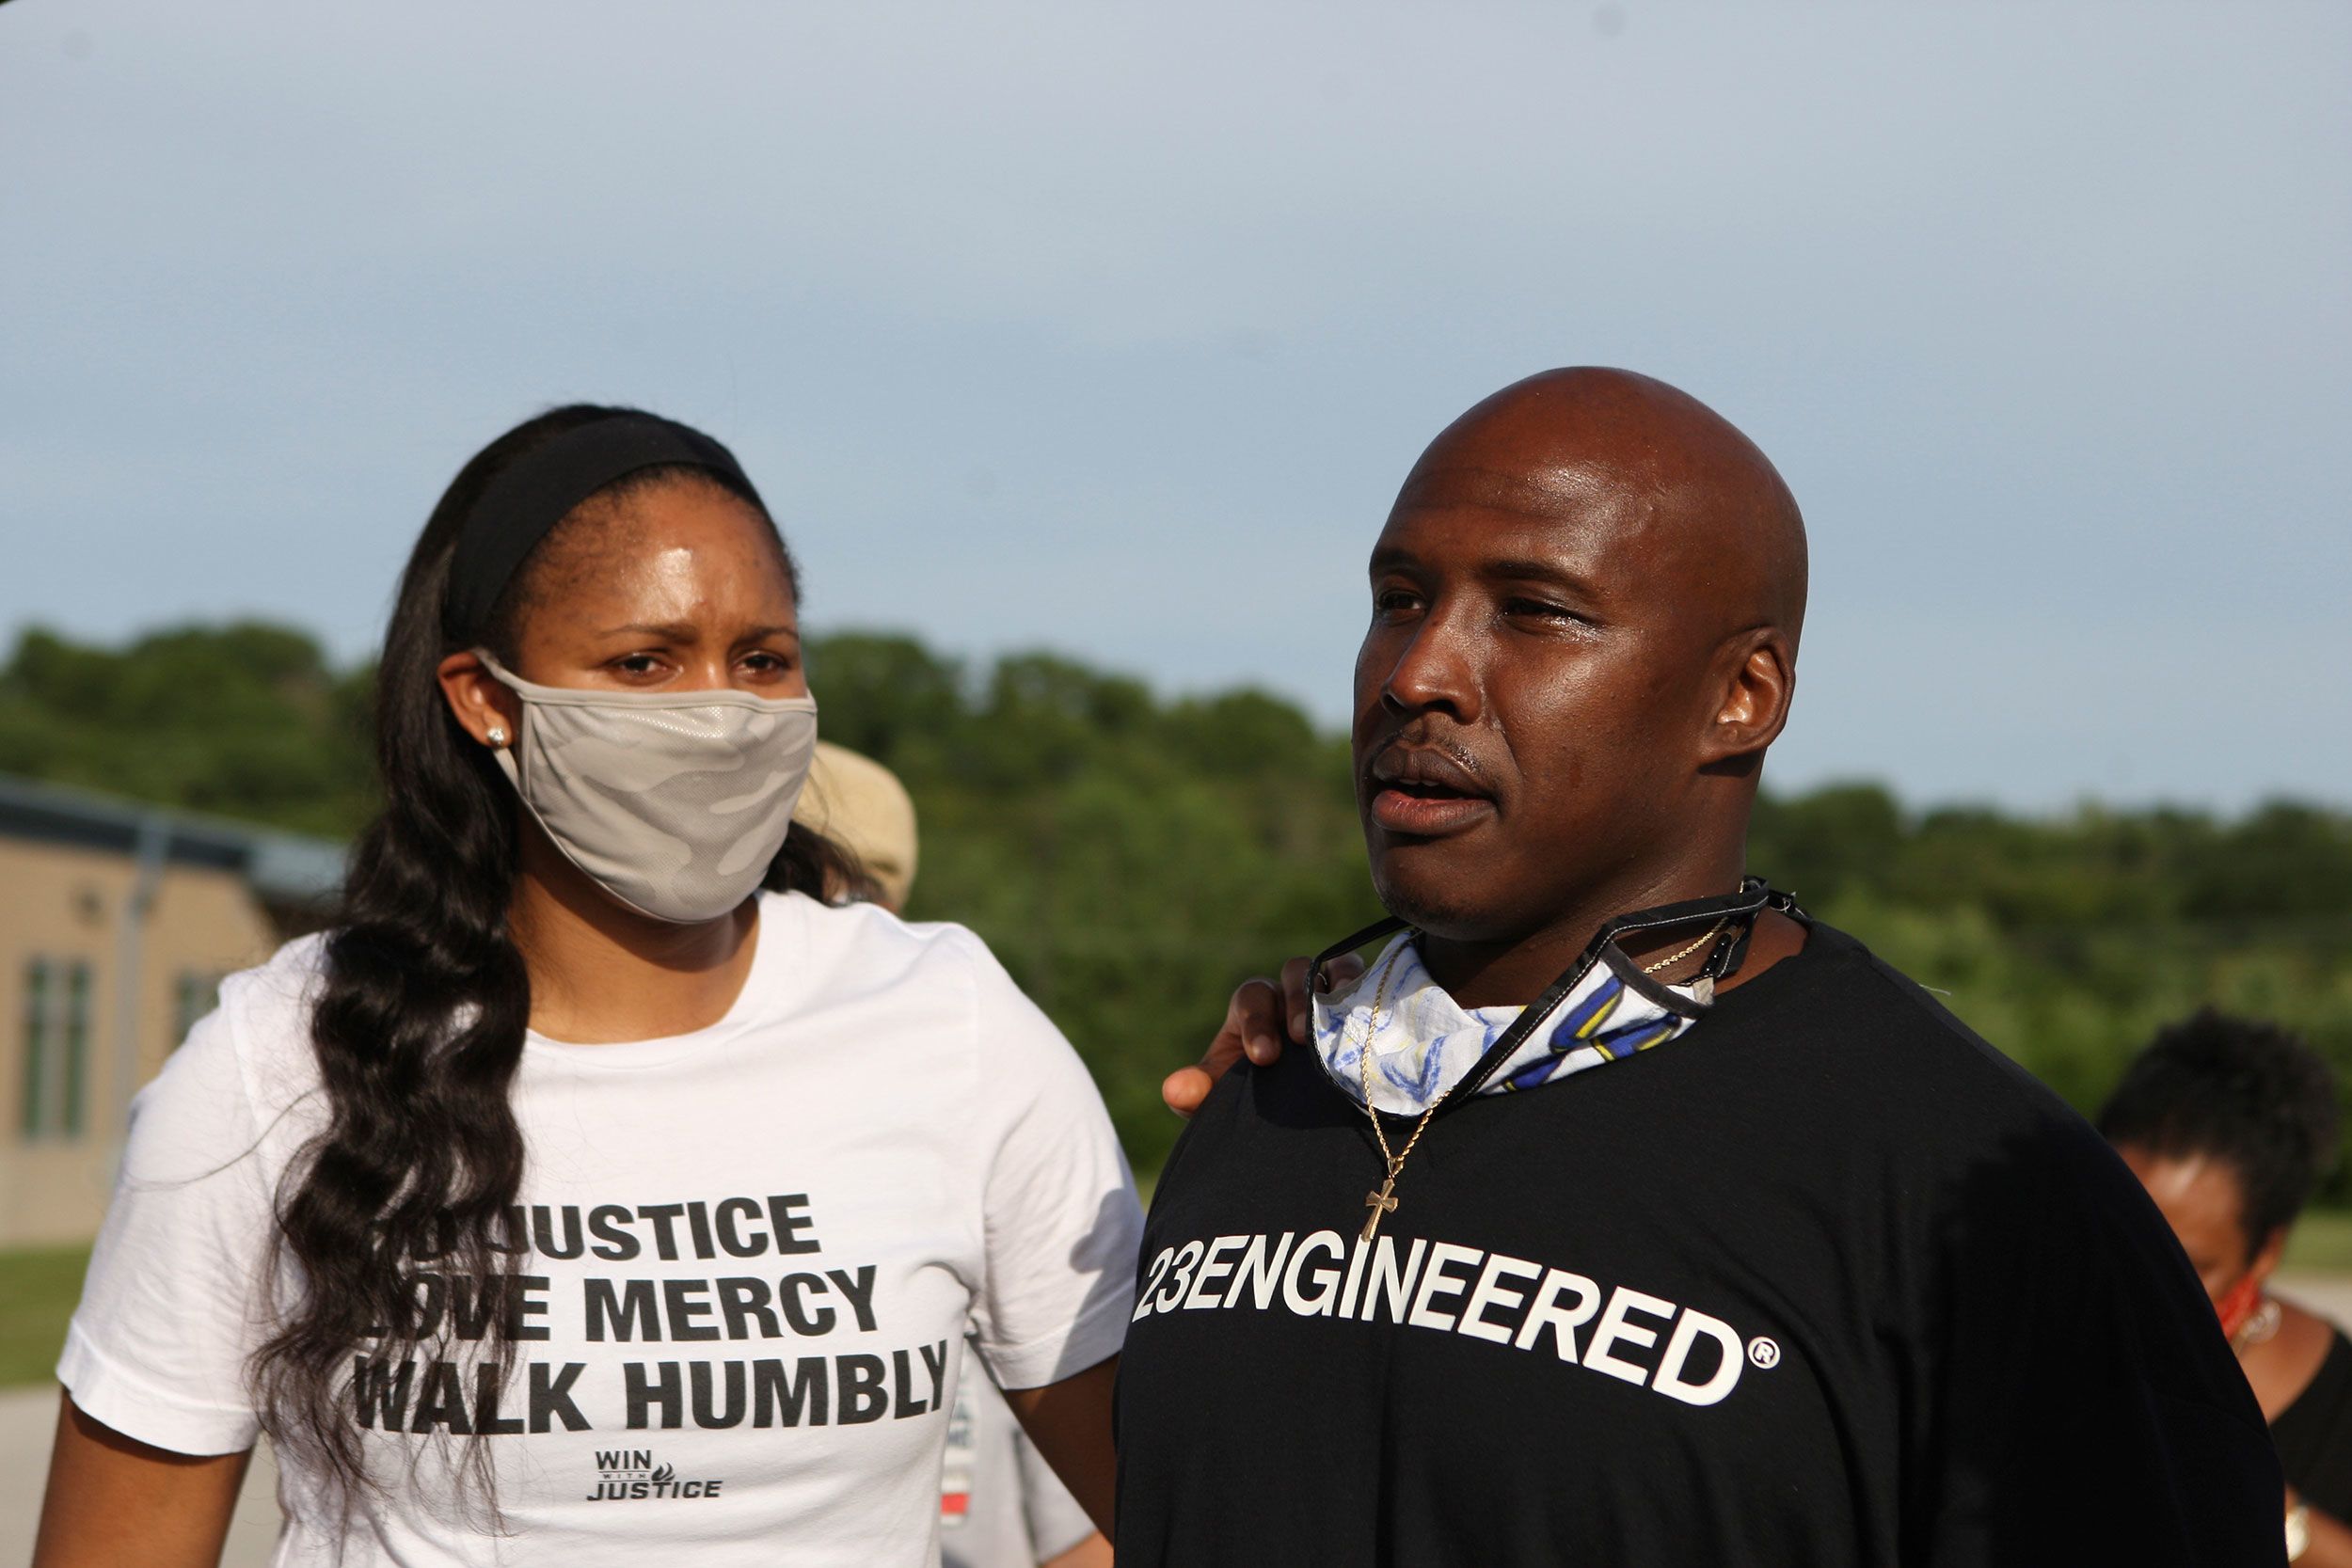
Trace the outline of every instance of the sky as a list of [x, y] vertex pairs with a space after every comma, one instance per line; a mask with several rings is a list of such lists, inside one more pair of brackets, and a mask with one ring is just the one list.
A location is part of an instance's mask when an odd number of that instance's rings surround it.
[[1768, 770], [1781, 787], [1876, 777], [1912, 799], [2061, 812], [2088, 800], [2242, 809], [2275, 794], [2352, 803], [2352, 7], [2259, 3], [1593, 4], [840, 4], [532, 0], [384, 6], [10, 0], [0, 13], [0, 639], [36, 624], [100, 641], [178, 621], [259, 615], [311, 628], [342, 658], [373, 648], [399, 564], [439, 490], [469, 453], [519, 418], [574, 398], [637, 404], [708, 428], [742, 458], [803, 560], [811, 628], [898, 628], [968, 659], [1048, 646], [1180, 692], [1263, 686], [1339, 725], [1368, 605], [1363, 559], [1412, 457], [1454, 415], [1506, 382], [1554, 364], [1619, 364], [1673, 381], [1736, 421], [1773, 457], [1806, 510], [1815, 570], [1795, 717]]

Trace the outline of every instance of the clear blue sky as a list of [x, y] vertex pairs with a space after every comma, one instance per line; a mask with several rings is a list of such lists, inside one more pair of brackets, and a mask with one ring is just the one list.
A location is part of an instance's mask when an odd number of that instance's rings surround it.
[[1809, 515], [1817, 567], [1796, 723], [1773, 761], [1782, 784], [1878, 775], [1915, 798], [2060, 807], [2085, 796], [2239, 806], [2275, 791], [2352, 801], [2352, 8], [2334, 4], [1110, 4], [947, 6], [542, 0], [386, 7], [20, 0], [0, 8], [0, 633], [38, 621], [93, 638], [181, 619], [258, 613], [313, 626], [345, 656], [373, 644], [399, 559], [446, 477], [481, 440], [551, 401], [629, 400], [707, 426], [742, 454], [805, 561], [813, 625], [901, 626], [961, 655], [1049, 644], [1180, 690], [1256, 682], [1337, 721], [1365, 607], [1362, 557], [1409, 460], [1453, 414], [1508, 379], [1554, 363], [1621, 363], [1681, 384], [1745, 427], [1781, 465]]

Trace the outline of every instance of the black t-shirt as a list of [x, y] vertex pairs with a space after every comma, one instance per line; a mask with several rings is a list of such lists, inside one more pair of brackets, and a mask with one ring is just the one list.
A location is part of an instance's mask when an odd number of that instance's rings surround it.
[[2183, 1255], [2136, 1180], [2083, 1121], [1852, 939], [1817, 925], [1804, 950], [1730, 992], [1681, 1039], [1528, 1092], [1476, 1098], [1439, 1113], [1406, 1166], [1374, 1246], [1357, 1241], [1380, 1165], [1363, 1113], [1329, 1084], [1310, 1050], [1227, 1076], [1179, 1143], [1154, 1196], [1119, 1389], [1120, 1568], [1295, 1565], [2251, 1565], [2281, 1561], [2281, 1479], [2260, 1413]]
[[2329, 1350], [2312, 1381], [2272, 1423], [2271, 1432], [2287, 1481], [2309, 1504], [2341, 1522], [2352, 1520], [2352, 1344], [2340, 1330], [2333, 1334]]

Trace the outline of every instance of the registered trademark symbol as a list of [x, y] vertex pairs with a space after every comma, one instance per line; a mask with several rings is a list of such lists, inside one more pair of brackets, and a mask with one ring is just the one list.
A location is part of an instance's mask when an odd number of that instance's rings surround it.
[[1781, 1358], [1781, 1349], [1773, 1339], [1768, 1337], [1759, 1337], [1751, 1340], [1747, 1347], [1747, 1355], [1752, 1364], [1760, 1370], [1769, 1370], [1776, 1366]]

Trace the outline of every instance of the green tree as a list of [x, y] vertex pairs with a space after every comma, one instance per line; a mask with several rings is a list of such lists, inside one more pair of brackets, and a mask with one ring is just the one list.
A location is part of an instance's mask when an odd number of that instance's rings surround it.
[[[909, 785], [923, 827], [922, 868], [910, 914], [970, 924], [1071, 1037], [1094, 1071], [1137, 1165], [1154, 1167], [1178, 1130], [1156, 1098], [1164, 1073], [1198, 1054], [1238, 979], [1325, 944], [1374, 917], [1344, 738], [1320, 732], [1293, 704], [1253, 689], [1163, 701], [1138, 681], [1050, 652], [1021, 653], [976, 669], [898, 633], [850, 632], [812, 640], [808, 658], [827, 736], [890, 765]], [[2275, 1018], [2305, 1033], [2352, 1081], [2352, 814], [2280, 801], [2232, 820], [2174, 809], [2026, 816], [1982, 807], [1911, 811], [1880, 785], [1853, 782], [1759, 802], [1749, 863], [1937, 992], [1952, 1010], [2087, 1111], [2157, 1026], [2204, 1003]], [[108, 647], [28, 630], [0, 670], [0, 770], [329, 834], [353, 832], [373, 806], [366, 722], [370, 669], [336, 669], [300, 630], [246, 623], [167, 629]]]
[[366, 672], [331, 670], [315, 641], [299, 631], [255, 622], [217, 627], [182, 627], [147, 634], [118, 649], [79, 644], [40, 627], [24, 632], [0, 673], [0, 770], [337, 836], [356, 831], [373, 805], [364, 733]]

